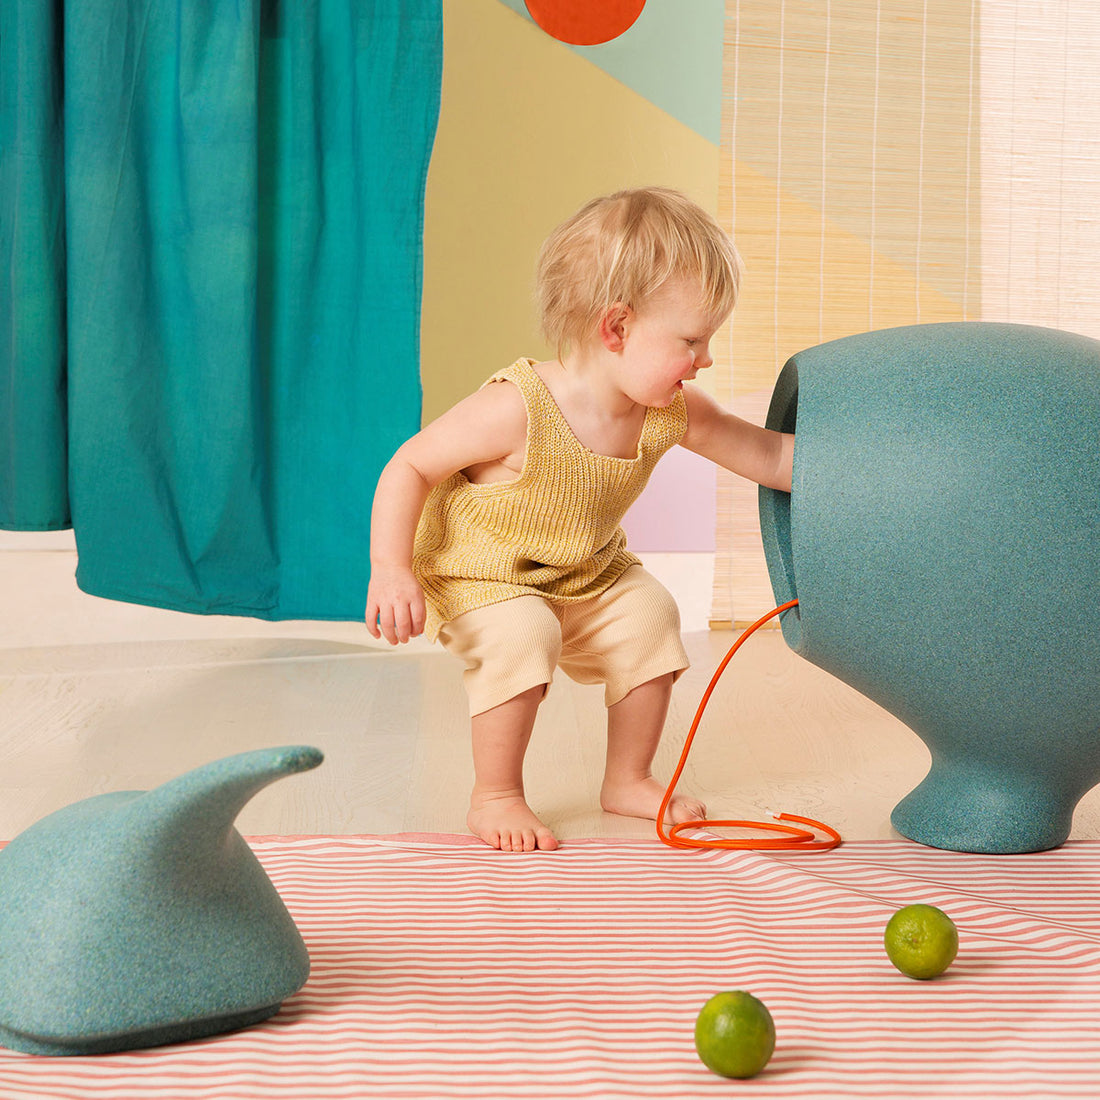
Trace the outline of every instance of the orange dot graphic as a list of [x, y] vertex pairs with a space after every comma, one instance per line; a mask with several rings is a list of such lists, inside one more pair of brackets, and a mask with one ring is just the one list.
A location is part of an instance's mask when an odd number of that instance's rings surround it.
[[563, 42], [575, 45], [592, 45], [604, 43], [621, 35], [636, 21], [645, 5], [645, 0], [525, 0], [528, 11], [537, 24], [550, 35]]

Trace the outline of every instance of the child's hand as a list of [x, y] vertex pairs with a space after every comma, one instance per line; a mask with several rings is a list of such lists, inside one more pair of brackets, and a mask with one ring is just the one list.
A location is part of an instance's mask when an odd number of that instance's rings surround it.
[[373, 567], [369, 585], [365, 619], [368, 630], [375, 639], [383, 637], [391, 644], [403, 643], [423, 632], [425, 621], [425, 603], [422, 590], [411, 570], [399, 567]]

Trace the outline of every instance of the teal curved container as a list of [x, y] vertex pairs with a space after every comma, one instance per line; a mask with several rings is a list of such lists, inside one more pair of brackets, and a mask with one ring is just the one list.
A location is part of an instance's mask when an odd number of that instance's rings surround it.
[[927, 777], [894, 808], [891, 821], [901, 835], [937, 848], [984, 853], [1030, 852], [1055, 847], [1068, 838], [1077, 802], [1100, 778], [1100, 342], [1082, 336], [1031, 326], [973, 322], [911, 326], [858, 335], [810, 348], [790, 358], [777, 381], [767, 425], [796, 432], [793, 492], [760, 491], [760, 515], [764, 547], [776, 600], [800, 602], [780, 623], [792, 650], [843, 680], [894, 714], [923, 740], [932, 758]]

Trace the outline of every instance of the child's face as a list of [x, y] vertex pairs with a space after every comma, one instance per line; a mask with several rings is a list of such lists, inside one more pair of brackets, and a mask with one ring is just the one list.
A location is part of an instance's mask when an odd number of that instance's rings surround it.
[[691, 280], [677, 279], [668, 283], [636, 311], [631, 311], [624, 322], [624, 338], [619, 381], [623, 391], [640, 404], [651, 407], [668, 406], [683, 388], [684, 382], [695, 378], [697, 372], [712, 365], [709, 343], [724, 318], [705, 312], [701, 304], [702, 295], [700, 286]]

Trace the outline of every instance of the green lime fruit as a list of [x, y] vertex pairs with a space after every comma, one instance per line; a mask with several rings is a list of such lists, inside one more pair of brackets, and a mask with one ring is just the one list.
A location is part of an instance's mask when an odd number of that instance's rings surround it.
[[756, 1075], [766, 1066], [774, 1050], [776, 1034], [773, 1020], [767, 1007], [753, 995], [744, 991], [728, 991], [719, 993], [709, 999], [699, 1012], [695, 1026], [695, 1044], [700, 1059], [713, 1072], [728, 1078], [748, 1078]]
[[885, 928], [884, 945], [891, 962], [901, 973], [916, 979], [931, 979], [943, 973], [955, 958], [958, 950], [958, 932], [951, 918], [939, 908], [924, 904], [916, 904], [901, 908], [891, 917]]

